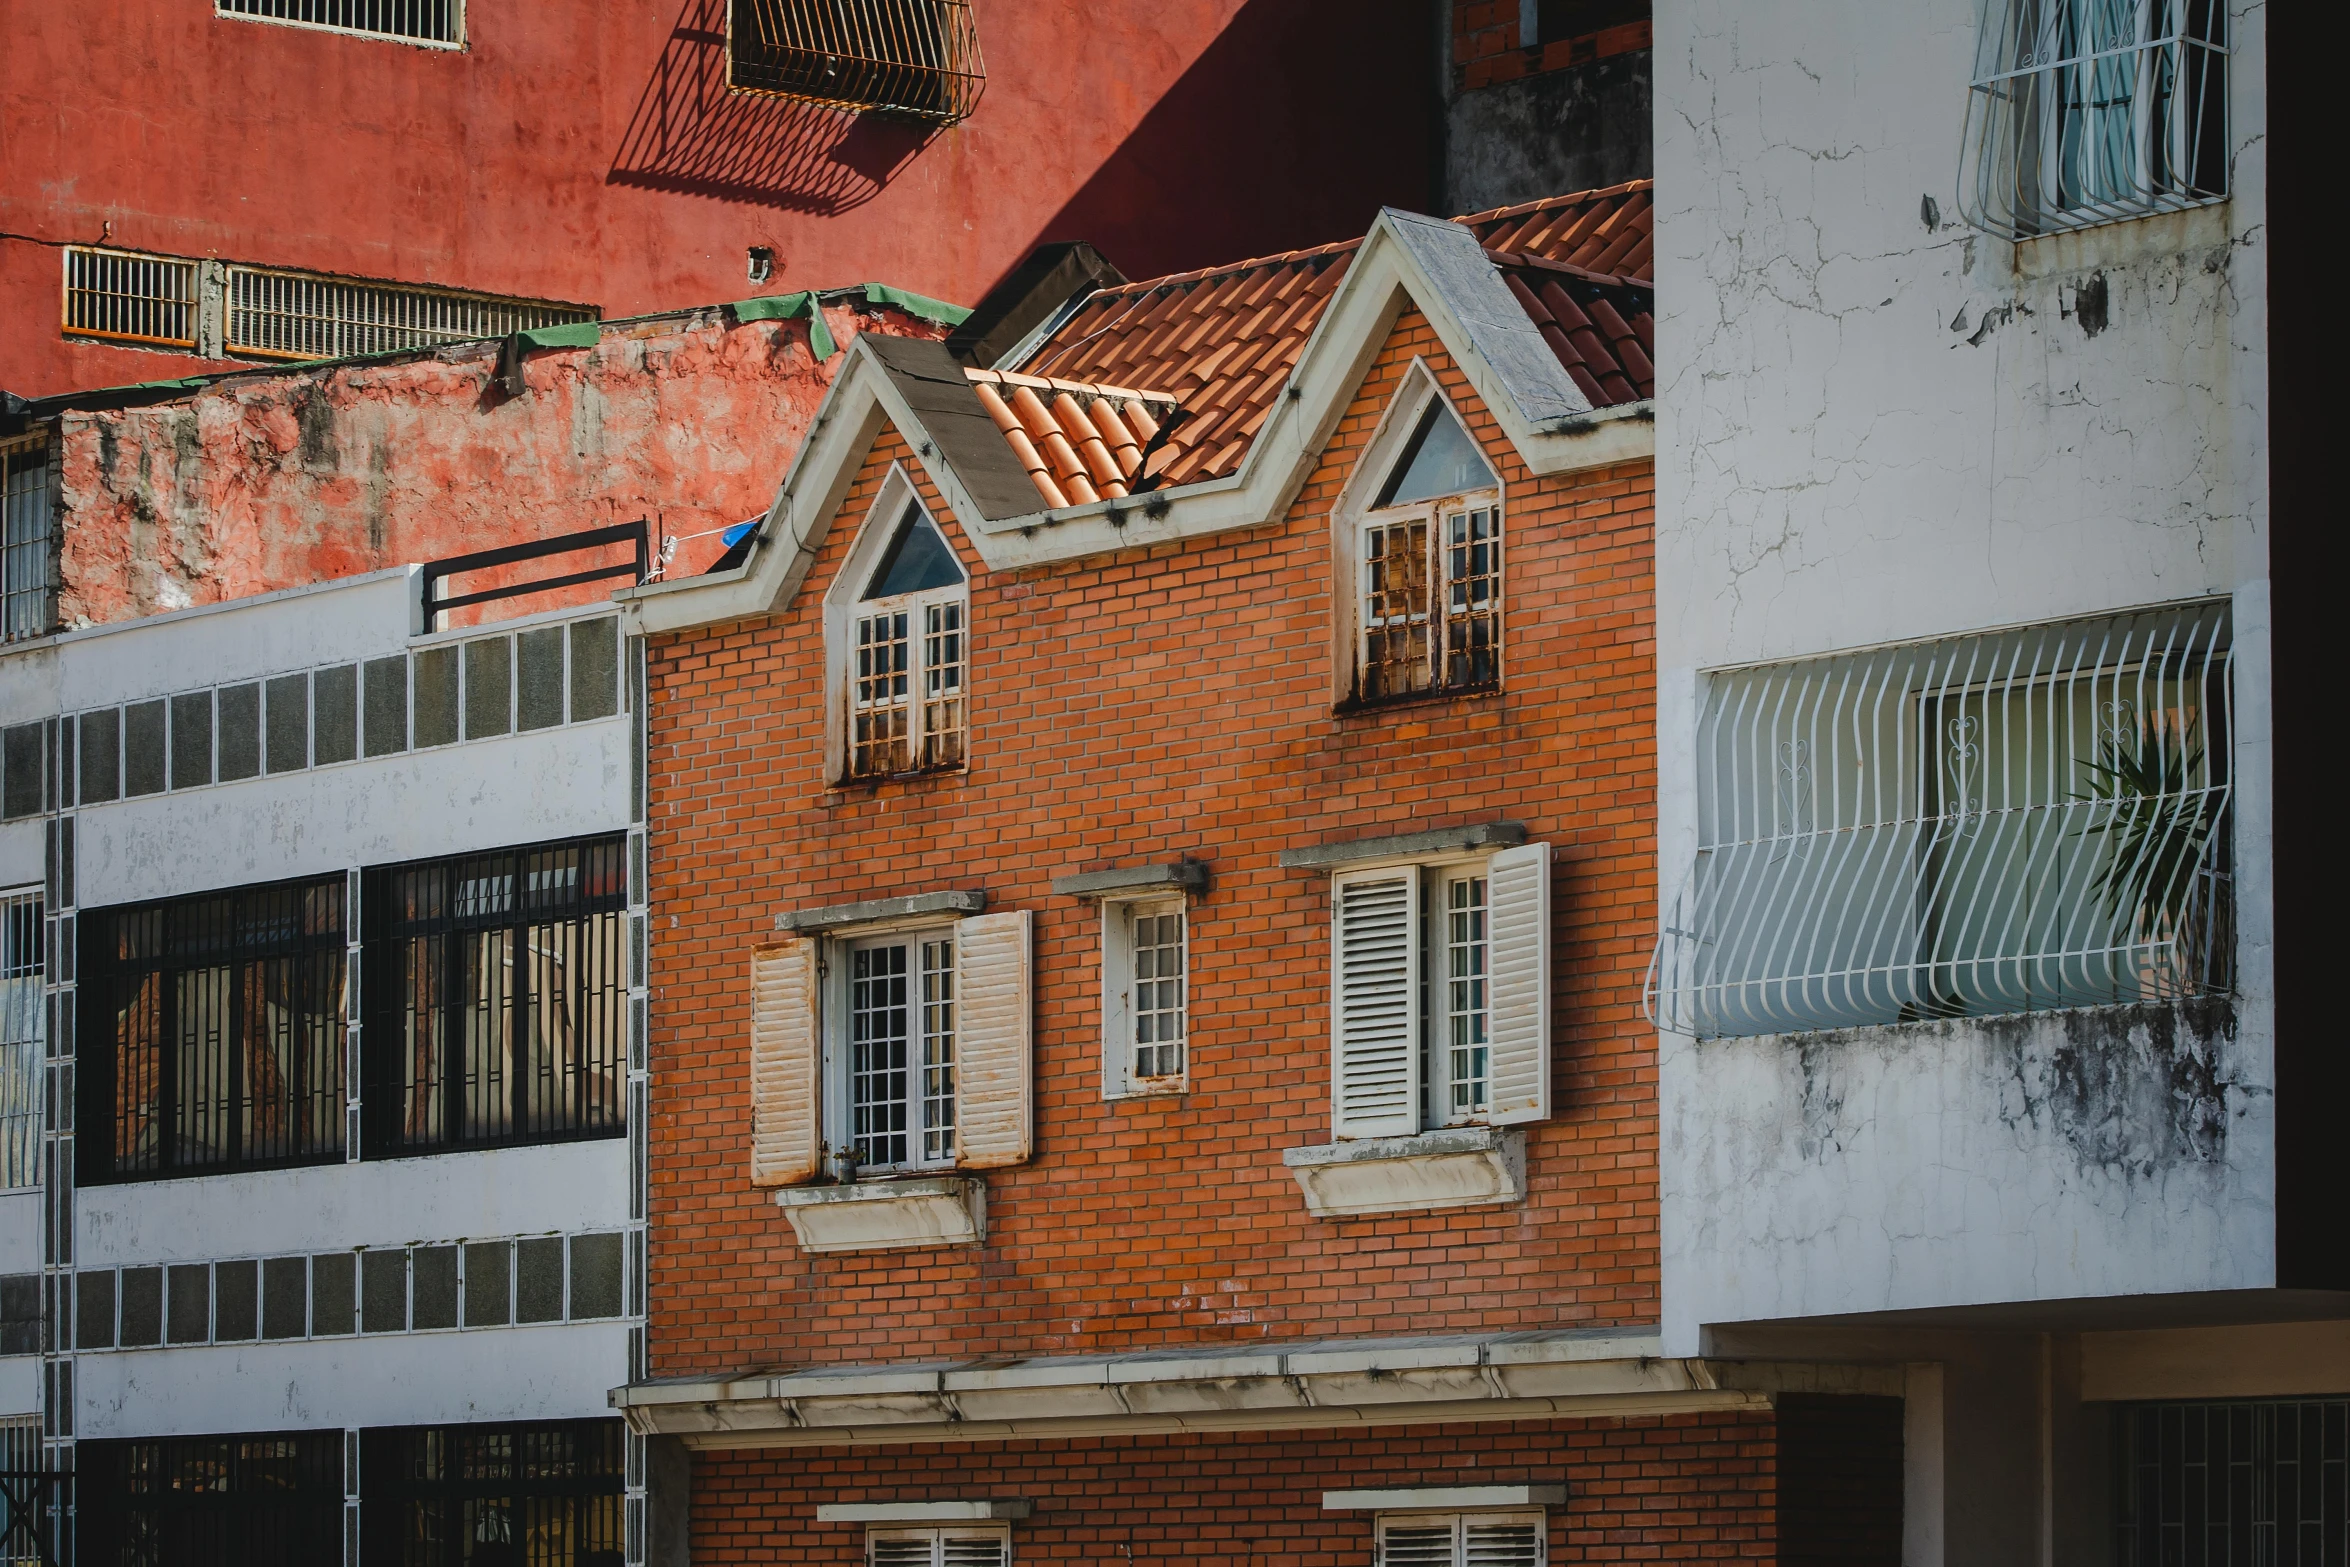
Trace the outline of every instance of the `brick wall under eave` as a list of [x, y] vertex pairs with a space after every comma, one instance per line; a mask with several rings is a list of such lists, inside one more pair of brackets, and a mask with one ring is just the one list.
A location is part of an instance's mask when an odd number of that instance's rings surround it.
[[1371, 1515], [1322, 1511], [1322, 1492], [1383, 1486], [1565, 1484], [1569, 1500], [1550, 1512], [1549, 1560], [1560, 1563], [1774, 1561], [1777, 1447], [1771, 1410], [1651, 1418], [1297, 1432], [1089, 1438], [1082, 1441], [701, 1452], [695, 1455], [691, 1553], [694, 1564], [852, 1563], [862, 1558], [862, 1525], [816, 1523], [819, 1503], [1013, 1497], [1030, 1499], [1036, 1511], [1013, 1527], [1014, 1559], [1121, 1564], [1175, 1558], [1204, 1567], [1366, 1567], [1372, 1556]]
[[[1417, 313], [1405, 314], [1288, 515], [1256, 529], [973, 581], [969, 774], [833, 791], [824, 778], [820, 598], [903, 441], [885, 430], [796, 601], [781, 615], [654, 641], [650, 657], [651, 826], [654, 861], [651, 1370], [660, 1377], [796, 1362], [1098, 1351], [1159, 1344], [1653, 1323], [1658, 1279], [1655, 1056], [1638, 1004], [1646, 934], [1654, 929], [1653, 468], [1644, 462], [1539, 482], [1526, 472]], [[809, 1257], [747, 1171], [746, 960], [779, 909], [975, 884], [999, 907], [1037, 911], [1036, 1158], [988, 1175], [990, 1242], [981, 1250]], [[1327, 880], [1275, 863], [1292, 844], [1503, 818], [1555, 844], [1555, 1119], [1529, 1130], [1530, 1199], [1522, 1206], [1326, 1222], [1308, 1217], [1280, 1151], [1328, 1139]], [[1415, 353], [1433, 364], [1508, 485], [1507, 693], [1338, 717], [1331, 711], [1329, 506]], [[1049, 878], [1071, 868], [1168, 860], [1185, 851], [1211, 861], [1215, 879], [1192, 921], [1192, 1091], [1183, 1098], [1104, 1103], [1100, 1093], [1098, 917], [1093, 905], [1050, 894]], [[978, 559], [952, 518], [941, 518], [968, 565]]]
[[[64, 532], [59, 612], [67, 627], [113, 622], [642, 518], [675, 537], [723, 527], [763, 512], [843, 359], [814, 361], [805, 321], [736, 323], [721, 309], [608, 330], [595, 348], [537, 350], [526, 359], [526, 393], [512, 398], [490, 387], [499, 344], [473, 342], [420, 358], [255, 372], [160, 405], [62, 416]], [[869, 315], [833, 308], [826, 319], [842, 344], [864, 327], [900, 335], [941, 336], [942, 329], [892, 310]], [[698, 571], [719, 553], [718, 539], [684, 545], [673, 571]]]

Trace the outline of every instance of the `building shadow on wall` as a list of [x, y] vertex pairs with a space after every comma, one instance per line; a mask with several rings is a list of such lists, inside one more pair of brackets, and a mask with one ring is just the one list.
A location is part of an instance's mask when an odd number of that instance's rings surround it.
[[936, 132], [931, 126], [874, 115], [861, 116], [764, 95], [729, 92], [726, 85], [726, 0], [686, 0], [625, 133], [606, 182], [829, 215], [853, 210], [875, 197]]

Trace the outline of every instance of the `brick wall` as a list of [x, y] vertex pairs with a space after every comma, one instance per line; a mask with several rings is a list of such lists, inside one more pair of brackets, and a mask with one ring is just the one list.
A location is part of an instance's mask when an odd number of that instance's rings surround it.
[[1587, 29], [1573, 25], [1580, 9], [1601, 20], [1609, 14], [1605, 8], [1562, 5], [1542, 8], [1565, 22], [1571, 30], [1564, 36], [1550, 38], [1547, 28], [1533, 47], [1521, 46], [1522, 18], [1520, 0], [1452, 0], [1452, 57], [1458, 89], [1470, 90], [1652, 46], [1653, 25], [1648, 20], [1620, 21]]
[[[1651, 467], [1645, 463], [1539, 482], [1526, 472], [1419, 315], [1405, 314], [1288, 514], [1261, 528], [1047, 568], [991, 576], [926, 484], [922, 493], [972, 568], [971, 761], [967, 774], [833, 790], [824, 777], [820, 597], [902, 442], [885, 431], [796, 601], [774, 617], [656, 640], [649, 657], [654, 878], [651, 1370], [666, 1376], [808, 1361], [1098, 1351], [1158, 1343], [1653, 1323], [1658, 1272], [1654, 1054], [1637, 1002], [1655, 911]], [[1036, 917], [1036, 1153], [1029, 1165], [989, 1173], [989, 1242], [976, 1250], [810, 1257], [747, 1173], [746, 961], [778, 909], [974, 884]], [[1280, 1151], [1328, 1139], [1327, 880], [1277, 866], [1278, 850], [1303, 843], [1503, 818], [1554, 844], [1555, 1118], [1529, 1130], [1529, 1199], [1519, 1207], [1324, 1222], [1308, 1217]], [[1331, 705], [1329, 507], [1415, 354], [1434, 366], [1507, 486], [1507, 692], [1336, 716]], [[1097, 910], [1047, 886], [1063, 870], [1170, 860], [1185, 852], [1211, 861], [1215, 886], [1194, 907], [1190, 1094], [1107, 1104], [1100, 1095]]]
[[1558, 1563], [1764, 1561], [1772, 1560], [1775, 1447], [1771, 1412], [1757, 1411], [1632, 1419], [1379, 1429], [1345, 1433], [1262, 1433], [1104, 1438], [1077, 1442], [711, 1452], [694, 1454], [691, 1556], [696, 1567], [759, 1563], [855, 1564], [862, 1560], [863, 1526], [814, 1522], [818, 1503], [1026, 1497], [1036, 1511], [1013, 1527], [1013, 1558], [1118, 1564], [1176, 1557], [1207, 1567], [1366, 1567], [1371, 1558], [1372, 1515], [1322, 1511], [1323, 1491], [1381, 1486], [1566, 1484], [1569, 1501], [1550, 1513], [1549, 1559]]

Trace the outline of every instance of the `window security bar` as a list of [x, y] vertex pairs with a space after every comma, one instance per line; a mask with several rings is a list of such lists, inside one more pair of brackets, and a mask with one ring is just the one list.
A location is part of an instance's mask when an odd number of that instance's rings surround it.
[[1962, 210], [1974, 225], [2012, 240], [2200, 205], [2227, 195], [2230, 159], [2227, 0], [1985, 0], [1958, 184]]
[[0, 440], [0, 642], [44, 635], [56, 629], [56, 563], [59, 545], [56, 509], [52, 497], [46, 433]]
[[986, 81], [970, 0], [730, 0], [728, 15], [728, 85], [731, 90], [764, 93], [852, 110], [885, 112], [943, 124], [956, 123], [972, 114]]
[[518, 331], [595, 319], [595, 311], [572, 305], [235, 265], [227, 267], [227, 353], [274, 359], [320, 359], [403, 350], [506, 336]]
[[2311, 1399], [2227, 1402], [2125, 1404], [2113, 1408], [2112, 1563], [2124, 1567], [2334, 1567], [2345, 1561], [2343, 1478], [2350, 1465], [2350, 1400]]
[[463, 42], [463, 0], [216, 0], [215, 14], [423, 44], [459, 45]]
[[66, 246], [63, 252], [64, 280], [61, 328], [65, 335], [192, 350], [196, 346], [198, 319], [198, 264], [195, 260], [92, 247]]
[[1669, 908], [1645, 993], [1648, 1015], [1663, 1029], [1704, 1038], [2181, 999], [2232, 988], [2230, 621], [2224, 602], [1943, 641], [1722, 674], [1711, 679], [1698, 729], [1699, 843], [1685, 888]]
[[43, 898], [38, 890], [0, 896], [0, 1190], [39, 1185], [39, 1154], [43, 1121], [42, 1088], [46, 1025], [43, 989], [45, 979]]
[[[646, 519], [432, 561], [420, 568], [426, 632], [438, 631], [442, 614], [464, 607], [625, 577], [640, 585], [648, 579], [651, 568], [650, 523]], [[439, 585], [451, 576], [489, 570], [553, 556], [595, 550], [622, 543], [633, 544], [633, 561], [581, 570], [548, 578], [534, 578], [444, 598], [439, 596]]]

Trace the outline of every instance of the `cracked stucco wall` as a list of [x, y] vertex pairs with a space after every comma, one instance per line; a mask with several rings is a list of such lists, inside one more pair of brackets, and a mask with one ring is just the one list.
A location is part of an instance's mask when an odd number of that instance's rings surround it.
[[[2265, 430], [2262, 5], [2237, 0], [2233, 81], [2234, 198], [2214, 207], [2013, 245], [1967, 228], [1955, 192], [1979, 0], [1834, 0], [1762, 7], [1736, 0], [1657, 0], [1656, 25], [1661, 845], [1666, 886], [1684, 881], [1695, 843], [1694, 729], [1706, 670], [2217, 594], [2235, 599], [2239, 1007], [2208, 1063], [2227, 1103], [2219, 1142], [2090, 1165], [2047, 1116], [2014, 1114], [2017, 1074], [2047, 1073], [2044, 1048], [1993, 1024], [1901, 1029], [1833, 1051], [1826, 1077], [1805, 1086], [1802, 1051], [1784, 1041], [1662, 1044], [1665, 1293], [1670, 1347], [1683, 1353], [1700, 1322], [2094, 1294], [2257, 1286], [2273, 1280]], [[1822, 1122], [1824, 1081], [1844, 1107]]]

